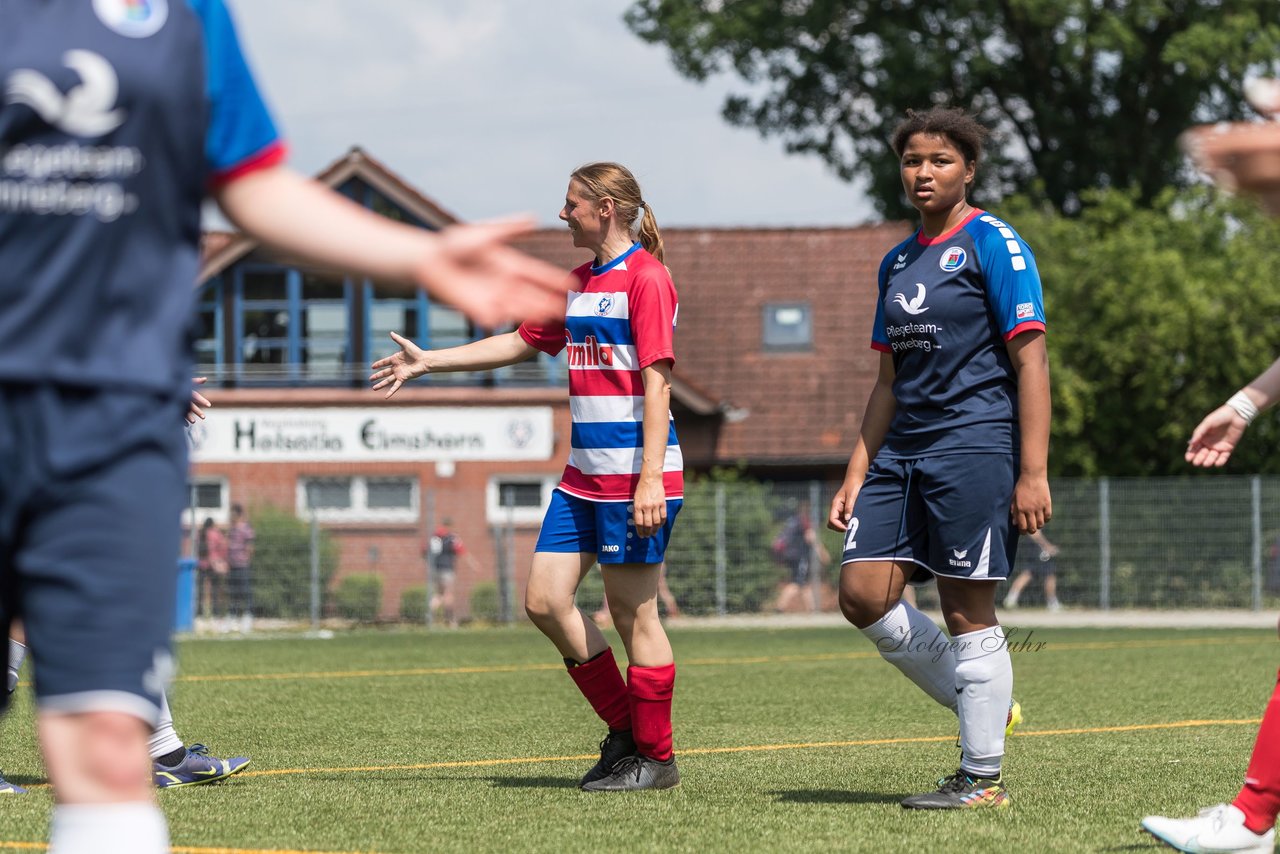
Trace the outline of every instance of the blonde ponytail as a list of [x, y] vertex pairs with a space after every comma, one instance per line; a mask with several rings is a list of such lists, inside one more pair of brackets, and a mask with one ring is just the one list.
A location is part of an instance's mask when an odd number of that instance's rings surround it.
[[632, 173], [622, 165], [611, 162], [597, 162], [581, 166], [571, 174], [571, 178], [581, 183], [588, 198], [597, 201], [604, 198], [612, 198], [620, 222], [626, 227], [629, 234], [636, 235], [643, 248], [659, 261], [663, 261], [663, 243], [656, 220], [649, 205], [643, 200], [638, 183]]

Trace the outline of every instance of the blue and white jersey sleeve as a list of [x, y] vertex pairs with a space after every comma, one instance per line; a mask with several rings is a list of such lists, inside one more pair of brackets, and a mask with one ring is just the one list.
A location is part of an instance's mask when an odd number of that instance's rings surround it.
[[1005, 342], [1022, 333], [1035, 330], [1044, 331], [1046, 327], [1041, 281], [1032, 251], [1016, 232], [1004, 222], [988, 213], [980, 217], [973, 230], [980, 265], [986, 285], [988, 302]]
[[248, 172], [280, 163], [285, 157], [285, 148], [241, 50], [233, 22], [223, 0], [188, 0], [203, 23], [207, 62], [206, 81], [209, 116], [205, 142], [205, 159], [212, 186], [222, 185]]

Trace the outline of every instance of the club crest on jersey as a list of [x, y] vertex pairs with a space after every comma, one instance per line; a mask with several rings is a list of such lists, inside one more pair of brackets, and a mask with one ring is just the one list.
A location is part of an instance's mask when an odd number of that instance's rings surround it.
[[168, 0], [93, 0], [93, 7], [100, 20], [109, 28], [121, 35], [132, 38], [146, 38], [158, 32], [167, 20], [168, 10]]
[[958, 246], [953, 246], [946, 249], [943, 253], [939, 261], [939, 266], [943, 271], [952, 272], [958, 270], [963, 267], [967, 259], [967, 254], [965, 250]]
[[595, 311], [598, 316], [608, 316], [614, 305], [614, 298], [612, 294], [606, 294], [601, 296], [597, 304]]

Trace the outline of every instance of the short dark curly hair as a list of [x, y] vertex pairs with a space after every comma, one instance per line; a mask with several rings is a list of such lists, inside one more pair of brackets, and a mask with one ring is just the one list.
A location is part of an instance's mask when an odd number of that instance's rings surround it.
[[978, 163], [982, 155], [984, 143], [991, 132], [973, 116], [961, 108], [936, 106], [922, 112], [908, 109], [906, 116], [895, 128], [891, 137], [891, 145], [896, 155], [900, 158], [910, 138], [917, 134], [935, 135], [947, 138], [955, 145], [968, 162]]

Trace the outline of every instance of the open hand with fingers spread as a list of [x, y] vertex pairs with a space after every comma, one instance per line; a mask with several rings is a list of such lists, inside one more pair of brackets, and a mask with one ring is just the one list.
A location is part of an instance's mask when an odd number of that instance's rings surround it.
[[392, 331], [389, 336], [400, 346], [401, 350], [372, 364], [373, 373], [370, 377], [373, 391], [388, 388], [384, 397], [389, 398], [399, 390], [404, 383], [423, 375], [431, 371], [427, 362], [427, 353], [411, 341]]

